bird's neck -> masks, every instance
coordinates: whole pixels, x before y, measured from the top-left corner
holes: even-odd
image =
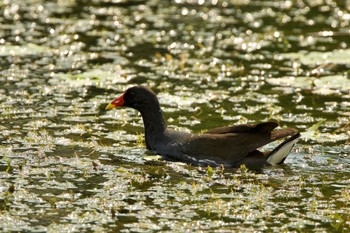
[[[152,109],[148,109],[144,111],[140,111],[142,116],[145,130],[145,137],[147,148],[151,150],[156,150],[155,146],[160,139],[162,138],[167,127],[166,123],[161,110],[159,106],[157,106]]]

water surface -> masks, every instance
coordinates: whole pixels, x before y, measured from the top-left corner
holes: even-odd
[[[251,0],[225,1],[108,1],[60,1],[50,2],[41,0],[13,1],[0,1],[0,230],[6,232],[110,232],[114,231],[127,232],[173,231],[177,232],[210,231],[226,232],[239,231],[283,231],[348,232],[350,228],[350,145],[349,141],[350,131],[350,1],[331,1],[302,0],[296,1],[255,1]],[[303,133],[303,137],[286,161],[284,166],[263,168],[259,171],[214,168],[213,174],[205,168],[165,161],[150,154],[144,147],[142,122],[139,114],[132,110],[104,111],[105,105],[133,84],[150,86],[158,95],[170,127],[196,132],[228,124],[251,123],[275,119],[284,127],[295,127]]]

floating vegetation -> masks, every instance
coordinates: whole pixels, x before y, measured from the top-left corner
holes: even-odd
[[[49,47],[41,46],[35,44],[29,43],[30,44],[18,45],[0,45],[0,55],[1,57],[16,56],[22,56],[35,55],[39,55],[43,53],[48,53],[52,50]]]
[[[315,52],[315,51],[307,53],[303,52],[295,53],[289,53],[283,54],[284,57],[289,59],[296,60],[305,65],[313,65],[334,64],[338,64],[349,65],[350,63],[350,49],[346,49],[342,50],[337,50],[322,52]]]
[[[346,93],[350,93],[350,79],[343,75],[333,75],[335,76],[313,77],[289,77],[271,78],[267,80],[268,83],[275,86],[283,86],[302,89],[307,90],[311,90],[313,94],[326,95],[339,94]]]
[[[266,231],[283,232],[350,232],[350,145],[350,80],[350,57],[349,42],[350,14],[348,1],[318,1],[310,0],[288,1],[186,1],[109,1],[62,1],[0,1],[0,232],[193,232],[197,231],[214,232]],[[170,127],[195,132],[202,132],[213,127],[239,123],[250,123],[272,119],[278,120],[282,126],[297,127],[302,133],[302,138],[283,166],[267,167],[255,172],[242,165],[239,169],[196,167],[174,161],[169,161],[146,150],[143,135],[143,122],[136,111],[130,110],[107,112],[103,110],[108,102],[131,85],[148,85],[158,94]]]

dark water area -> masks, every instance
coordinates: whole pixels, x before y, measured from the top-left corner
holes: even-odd
[[[350,0],[337,0],[254,1],[250,0],[175,1],[71,0],[50,1],[38,0],[20,1],[0,0],[0,232],[219,232],[310,232],[350,232],[350,226],[350,20]],[[214,127],[243,123],[253,123],[274,119],[283,127],[296,127],[303,136],[282,166],[268,167],[258,170],[213,168],[213,173],[205,168],[167,161],[146,151],[143,136],[143,124],[138,113],[128,108],[105,112],[105,106],[133,84],[151,87],[157,94],[170,127],[195,132],[200,132]]]

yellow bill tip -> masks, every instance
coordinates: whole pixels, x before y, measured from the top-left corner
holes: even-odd
[[[109,110],[115,108],[117,108],[117,106],[112,103],[110,103],[106,106],[105,110]]]

